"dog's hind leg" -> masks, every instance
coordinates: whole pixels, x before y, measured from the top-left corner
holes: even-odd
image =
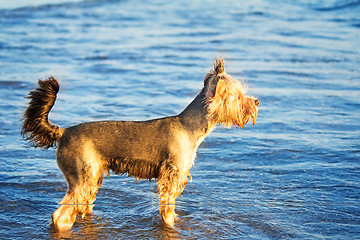
[[[58,204],[62,205],[52,214],[52,221],[57,231],[66,231],[71,229],[76,219],[76,217],[79,212],[79,208],[77,204],[77,203],[79,199],[76,192],[75,191],[73,192],[67,192],[65,196],[61,202]]]
[[[80,213],[83,218],[86,214],[91,213],[94,206],[93,203],[95,201],[97,193],[102,181],[102,177],[99,177],[96,182],[92,179],[88,179],[88,182],[83,182],[83,183],[72,186],[69,184],[68,190],[65,196],[59,204],[61,205],[52,215],[52,219],[54,225],[58,231],[63,231],[70,230],[76,219],[76,216]]]
[[[71,161],[68,157],[66,161],[62,159],[63,156],[58,157],[58,164],[64,175],[68,184],[68,189],[66,194],[62,201],[58,204],[62,205],[52,214],[53,224],[58,231],[63,231],[70,230],[76,219],[76,216],[80,213],[83,218],[87,213],[91,213],[94,206],[93,203],[95,201],[98,190],[102,183],[104,170],[100,160],[96,155],[89,156],[88,151],[84,154],[88,155],[85,162],[83,156],[80,158],[78,157]],[[72,166],[68,164],[72,162]]]

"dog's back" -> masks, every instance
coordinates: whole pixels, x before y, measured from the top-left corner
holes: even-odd
[[[179,152],[180,144],[175,138],[179,137],[175,134],[182,128],[177,116],[145,121],[113,121],[91,122],[81,124],[65,129],[64,133],[59,140],[57,154],[59,167],[65,172],[69,167],[73,168],[74,164],[81,165],[81,162],[90,162],[89,155],[92,155],[91,161],[99,161],[102,165],[105,171],[111,170],[118,174],[128,174],[135,177],[148,179],[157,178],[160,167],[163,161],[175,157],[168,154]],[[178,151],[171,150],[169,148],[178,148]]]

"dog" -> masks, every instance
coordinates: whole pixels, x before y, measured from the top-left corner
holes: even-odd
[[[191,177],[189,172],[194,163],[198,146],[218,123],[228,127],[237,126],[242,127],[251,120],[254,126],[257,117],[259,102],[257,98],[246,95],[246,85],[233,78],[225,73],[223,58],[216,58],[213,69],[206,74],[203,81],[204,85],[200,92],[195,98],[179,115],[144,121],[110,121],[88,122],[66,128],[62,128],[49,122],[48,115],[55,102],[59,87],[58,81],[53,77],[38,81],[39,87],[29,93],[30,102],[23,116],[22,136],[36,147],[47,149],[51,147],[57,147],[56,155],[58,166],[61,170],[66,180],[68,188],[65,196],[60,203],[59,207],[52,215],[52,224],[58,232],[70,230],[79,214],[83,217],[87,214],[92,212],[96,195],[105,175],[109,176],[110,170],[117,174],[127,174],[138,179],[157,179],[159,197],[160,199],[159,212],[164,223],[173,228],[175,215],[175,199],[181,194]]]

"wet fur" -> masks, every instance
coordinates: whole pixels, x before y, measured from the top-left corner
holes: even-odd
[[[235,125],[243,127],[251,118],[255,124],[257,113],[258,100],[245,95],[245,87],[241,83],[227,75],[224,70],[224,61],[220,58],[215,61],[214,69],[204,77],[204,87],[193,101],[179,115],[146,121],[113,121],[91,122],[81,124],[64,129],[54,125],[48,121],[48,114],[54,104],[59,87],[57,80],[52,77],[44,81],[39,80],[39,87],[29,94],[30,101],[29,106],[24,114],[23,131],[24,138],[33,143],[35,147],[47,148],[57,146],[57,163],[64,175],[68,185],[68,190],[60,206],[52,215],[54,227],[59,231],[70,230],[78,214],[84,215],[91,212],[96,195],[105,175],[109,175],[110,170],[117,174],[127,174],[138,179],[157,179],[160,201],[159,212],[164,222],[173,227],[175,214],[175,200],[181,193],[188,182],[188,176],[196,155],[197,148],[204,139],[214,128],[216,124],[222,124],[229,127]]]

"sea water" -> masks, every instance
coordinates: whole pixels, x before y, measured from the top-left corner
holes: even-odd
[[[348,0],[284,1],[257,0],[253,1],[138,1],[94,0],[88,1],[44,0],[32,1],[0,1],[0,239],[39,239],[60,238],[83,239],[293,239],[360,239],[360,16],[360,2]],[[155,181],[150,182],[113,174],[105,178],[97,196],[93,215],[77,219],[72,231],[62,234],[55,233],[51,227],[51,215],[64,195],[67,187],[61,171],[57,167],[54,148],[44,151],[32,148],[21,138],[21,119],[28,102],[27,93],[37,87],[37,80],[53,76],[60,81],[60,92],[49,117],[52,122],[64,128],[86,121],[111,120],[143,120],[179,114],[202,89],[204,75],[212,68],[214,57],[225,57],[226,73],[248,84],[248,94],[260,98],[260,108],[255,126],[228,129],[218,126],[199,147],[195,164],[190,173],[193,179],[176,202],[177,221],[173,230],[164,227],[158,212],[158,198]]]

